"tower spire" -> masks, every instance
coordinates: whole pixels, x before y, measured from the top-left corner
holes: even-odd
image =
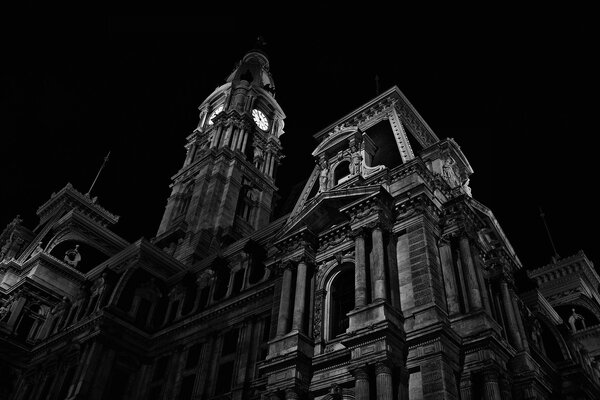
[[[545,215],[541,207],[539,207],[540,211],[540,216],[541,218],[545,228],[550,242],[554,253],[553,257],[552,255],[553,262],[555,262],[560,258],[559,254],[558,254],[551,235],[550,231],[548,227],[545,219]]]

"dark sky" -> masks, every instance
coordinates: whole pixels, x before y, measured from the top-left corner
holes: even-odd
[[[259,34],[265,37],[279,102],[287,115],[283,144],[286,155],[278,177],[284,196],[290,185],[307,178],[314,164],[310,154],[316,145],[311,135],[375,96],[375,75],[379,76],[381,91],[396,84],[440,138],[453,137],[463,149],[475,172],[470,179],[474,197],[492,209],[523,262],[529,268],[549,263],[552,251],[538,212],[542,206],[560,256],[568,256],[582,248],[591,260],[600,263],[597,239],[597,165],[596,84],[598,44],[585,10],[558,10],[548,15],[516,16],[484,12],[477,16],[415,13],[368,18],[359,14],[343,18],[317,13],[291,18],[243,15],[229,16],[66,18],[5,18],[1,67],[0,140],[0,230],[19,213],[31,229],[37,224],[36,209],[69,181],[85,194],[109,149],[112,155],[93,191],[101,205],[122,218],[113,230],[130,241],[155,235],[168,197],[170,178],[183,165],[185,137],[198,125],[198,106],[228,75]]]

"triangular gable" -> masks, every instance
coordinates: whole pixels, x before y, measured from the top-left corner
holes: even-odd
[[[286,224],[282,229],[281,234],[285,235],[309,224],[312,217],[316,215],[330,217],[332,221],[337,221],[345,218],[339,209],[348,204],[359,200],[360,198],[372,195],[380,190],[380,185],[370,185],[368,186],[354,187],[350,188],[334,189],[322,193],[311,201],[300,204],[296,214],[290,216]],[[326,221],[321,218],[319,220],[322,224],[326,224],[331,221]],[[312,227],[310,229],[317,233],[319,230]]]
[[[301,193],[301,194],[293,208],[288,218],[288,222],[294,219],[304,207],[305,203],[309,200],[309,196],[312,188],[316,185],[319,175],[319,170],[318,166],[315,166],[304,188]]]

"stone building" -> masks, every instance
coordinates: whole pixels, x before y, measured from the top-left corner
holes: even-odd
[[[129,243],[110,229],[119,218],[68,184],[37,209],[39,225],[27,228],[17,216],[0,235],[0,397],[13,400],[72,399],[412,399],[600,399],[600,278],[583,252],[536,269],[523,267],[490,209],[472,197],[468,179],[473,171],[457,143],[451,139],[440,140],[396,86],[388,90],[315,134],[314,167],[293,207],[281,215],[275,214],[276,172],[284,153],[280,140],[286,115],[275,100],[275,86],[265,53],[252,49],[238,63],[229,77],[200,106],[199,125],[187,138],[187,157],[176,175],[156,237]]]

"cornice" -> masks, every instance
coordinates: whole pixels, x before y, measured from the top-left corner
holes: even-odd
[[[180,333],[198,325],[205,324],[209,321],[217,318],[234,310],[239,309],[246,305],[257,301],[273,293],[274,287],[271,282],[268,286],[251,291],[244,296],[239,296],[214,306],[200,313],[190,316],[181,319],[177,322],[168,327],[163,328],[152,335],[152,340],[161,342],[167,340]]]
[[[38,208],[37,214],[43,222],[48,216],[61,207],[74,208],[81,207],[82,212],[90,218],[100,224],[104,226],[118,222],[120,217],[111,213],[99,205],[95,203],[95,198],[93,199],[81,193],[74,188],[69,182],[65,187],[58,192],[51,195],[51,198]]]

